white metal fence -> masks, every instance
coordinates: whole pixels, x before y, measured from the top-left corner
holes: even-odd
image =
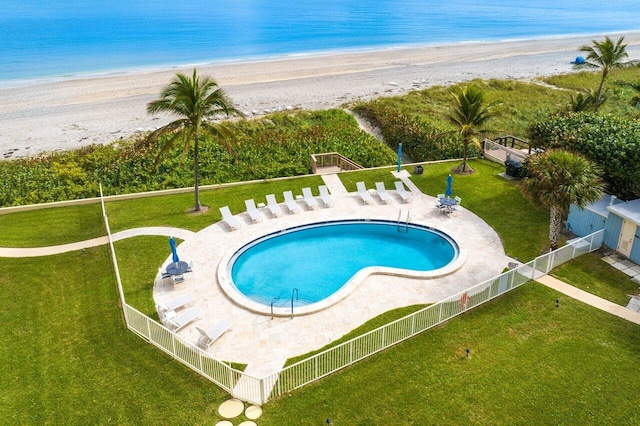
[[[235,397],[257,404],[262,404],[275,397],[315,381],[450,319],[499,295],[547,273],[557,266],[580,255],[597,249],[602,245],[604,230],[599,231],[493,278],[437,303],[287,367],[263,378],[257,378],[234,368],[229,364],[212,357],[193,344],[127,304],[125,300],[107,217],[103,201],[102,206],[126,325],[133,332],[213,382]]]

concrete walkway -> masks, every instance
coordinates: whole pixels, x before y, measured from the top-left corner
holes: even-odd
[[[545,275],[536,279],[536,281],[568,296],[594,307],[634,323],[640,324],[640,313],[636,312],[587,292],[565,283],[549,275]]]
[[[18,258],[19,257],[34,257],[60,254],[98,246],[108,244],[108,237],[105,236],[79,242],[53,246],[29,248],[4,248],[0,247],[0,257]],[[178,228],[164,227],[142,227],[122,231],[112,234],[113,241],[117,241],[138,236],[160,236],[175,237],[184,240],[191,238],[195,233],[192,231]]]

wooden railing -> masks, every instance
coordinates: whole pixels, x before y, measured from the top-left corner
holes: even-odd
[[[363,169],[363,167],[346,157],[336,152],[331,152],[329,153],[312,154],[310,167],[313,174],[316,174],[318,168],[327,167],[338,167],[341,171],[346,170],[356,170]]]

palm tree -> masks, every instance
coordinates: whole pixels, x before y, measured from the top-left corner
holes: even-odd
[[[583,112],[597,109],[595,106],[596,105],[595,100],[596,96],[594,90],[586,90],[580,92],[575,95],[571,95],[570,102],[570,108],[571,112]],[[601,105],[607,99],[603,98],[600,103]]]
[[[176,74],[174,80],[162,90],[160,99],[150,102],[147,106],[147,113],[154,114],[161,112],[166,112],[181,117],[154,131],[147,137],[147,141],[153,142],[166,135],[170,135],[158,155],[156,162],[171,149],[178,140],[182,140],[185,152],[189,149],[193,140],[194,158],[195,211],[200,211],[201,207],[199,199],[199,161],[198,157],[200,135],[205,133],[217,138],[227,150],[232,151],[229,142],[230,131],[223,124],[209,121],[222,113],[228,117],[233,115],[244,116],[241,112],[233,106],[231,101],[214,80],[209,77],[199,78],[195,67],[191,78],[180,73]]]
[[[628,57],[626,50],[627,44],[623,44],[624,37],[620,37],[615,43],[607,36],[604,41],[599,42],[592,39],[592,46],[586,45],[580,47],[579,50],[588,54],[587,55],[584,63],[574,65],[578,68],[598,68],[602,70],[602,74],[601,79],[594,104],[596,112],[602,103],[602,94],[605,81],[610,71],[614,69],[621,68],[634,65],[636,61],[623,62],[623,59]]]
[[[496,101],[485,106],[484,95],[481,89],[477,88],[474,84],[462,89],[456,89],[450,92],[453,98],[453,106],[445,116],[450,123],[457,127],[457,131],[463,138],[463,163],[453,171],[457,173],[473,173],[473,171],[467,164],[468,149],[471,142],[481,148],[480,134],[489,131],[484,126],[486,122],[497,115],[494,107],[500,104]]]
[[[527,166],[529,177],[523,181],[521,187],[523,194],[533,202],[550,209],[550,225],[549,236],[551,249],[555,250],[558,246],[558,240],[562,221],[568,214],[570,205],[575,204],[581,207],[602,197],[603,191],[603,185],[600,179],[600,172],[591,161],[577,154],[561,150],[550,150],[543,153],[532,156],[528,159]]]

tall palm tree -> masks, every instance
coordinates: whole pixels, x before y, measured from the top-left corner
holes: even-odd
[[[463,137],[463,161],[461,165],[453,171],[460,173],[473,173],[473,171],[467,164],[467,160],[469,144],[473,142],[477,147],[482,148],[480,138],[481,134],[490,131],[483,126],[492,118],[496,116],[497,112],[494,108],[501,103],[495,102],[485,105],[484,94],[482,90],[473,85],[460,89],[454,89],[451,93],[453,100],[453,106],[445,116],[446,119],[457,128],[457,132]]]
[[[179,139],[184,145],[184,150],[188,151],[193,141],[194,157],[194,167],[195,211],[201,211],[199,196],[199,160],[198,156],[200,136],[204,133],[212,135],[230,152],[231,148],[229,144],[230,131],[223,124],[209,121],[218,115],[223,114],[228,117],[235,115],[243,116],[242,112],[235,108],[226,94],[211,77],[199,78],[195,67],[191,78],[180,73],[176,74],[174,80],[163,89],[159,99],[151,102],[147,106],[147,113],[152,114],[166,112],[181,117],[154,131],[147,137],[148,141],[153,142],[165,135],[170,135],[158,155],[156,162],[171,149]]]
[[[620,37],[615,44],[608,36],[602,41],[592,40],[592,45],[583,45],[578,50],[587,53],[584,63],[574,65],[578,68],[597,68],[602,70],[602,74],[594,104],[596,112],[602,103],[602,97],[605,80],[611,70],[634,65],[637,61],[632,61],[624,62],[623,60],[629,56],[626,50],[627,44],[623,44],[624,37]]]
[[[529,177],[522,182],[521,190],[525,196],[535,203],[550,209],[550,225],[549,236],[551,249],[555,250],[558,246],[558,240],[562,221],[568,214],[570,205],[575,204],[583,208],[589,203],[597,200],[603,196],[603,184],[600,178],[600,172],[591,161],[577,154],[561,150],[550,150],[543,153],[532,156],[528,159],[527,166]]]

